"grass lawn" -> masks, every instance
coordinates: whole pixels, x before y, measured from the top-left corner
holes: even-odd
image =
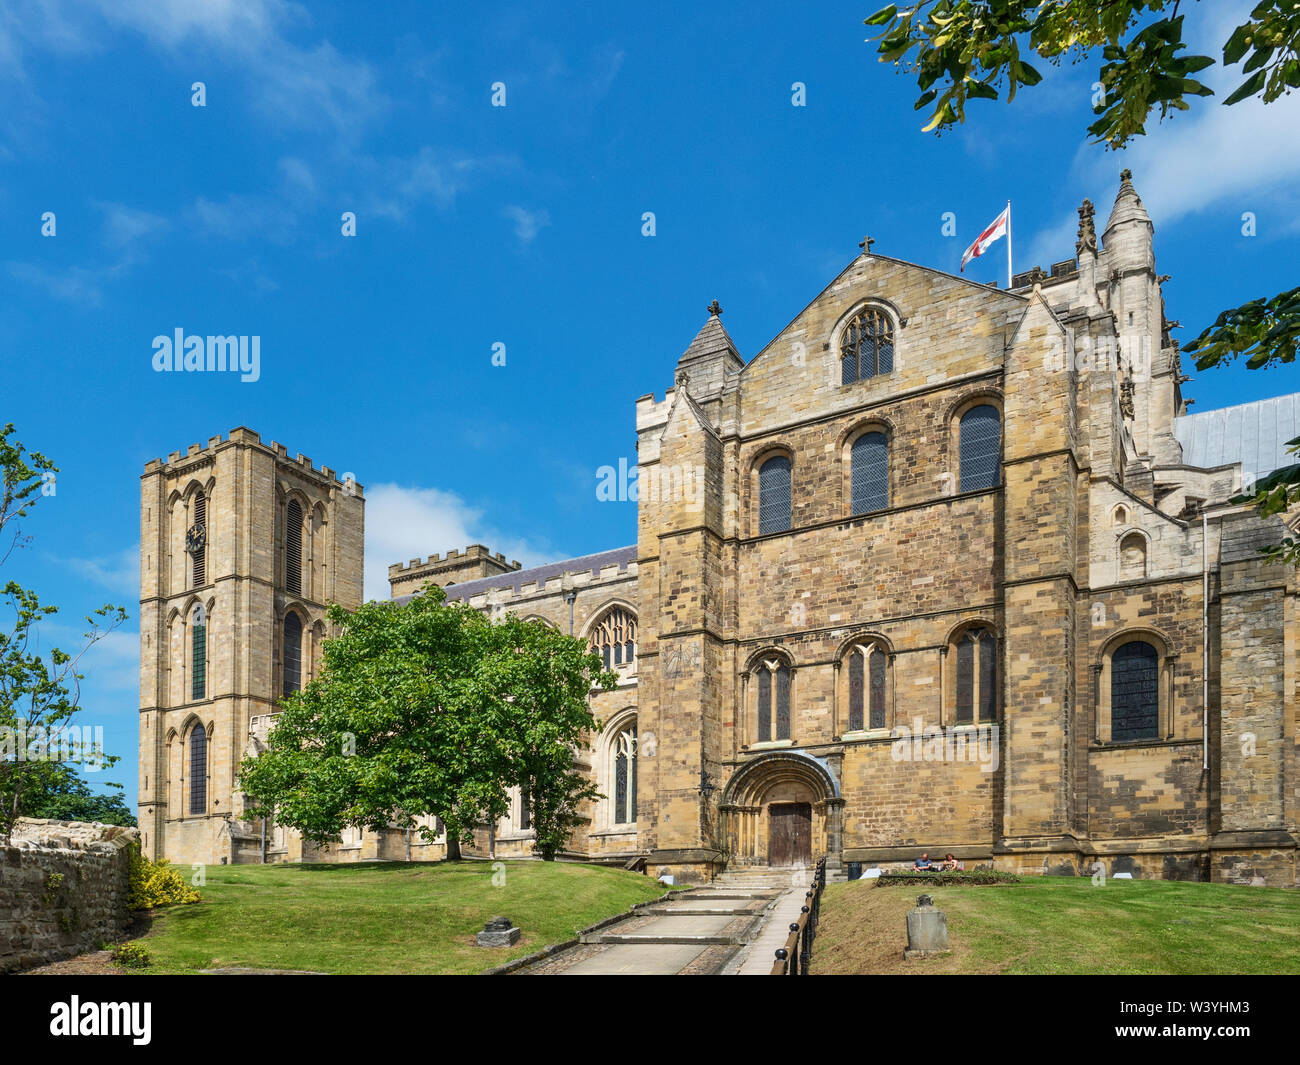
[[[1151,880],[1109,881],[1095,888],[1089,878],[1029,877],[1016,885],[926,888],[874,887],[867,880],[827,886],[811,963],[812,974],[885,973],[893,975],[937,973],[1075,974],[1300,974],[1300,893],[1293,890]],[[947,917],[951,955],[903,962],[907,911],[914,907],[919,891],[927,891]]]
[[[504,884],[493,886],[493,863],[470,861],[458,863],[403,864],[210,866],[202,903],[159,910],[142,940],[154,959],[146,973],[192,973],[200,969],[227,966],[320,971],[341,974],[474,974],[572,937],[578,930],[668,890],[643,875],[598,866],[532,861],[504,861]],[[513,948],[478,948],[473,937],[489,918],[503,913],[524,932]]]

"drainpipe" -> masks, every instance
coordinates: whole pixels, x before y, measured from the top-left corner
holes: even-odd
[[[266,865],[267,855],[266,819],[262,816],[261,821],[261,863]]]
[[[1203,771],[1209,770],[1208,723],[1209,675],[1209,634],[1208,611],[1209,589],[1208,550],[1208,514],[1202,507],[1203,561],[1203,734]]]
[[[566,577],[564,582],[565,590],[564,598],[568,605],[569,609],[569,635],[572,636],[574,631],[574,606],[576,599],[576,590],[573,588],[572,579]]]

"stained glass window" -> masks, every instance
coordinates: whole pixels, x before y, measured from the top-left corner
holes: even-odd
[[[856,648],[849,653],[849,731],[863,730],[864,712],[864,657],[860,650]]]
[[[616,607],[607,612],[591,632],[589,643],[591,649],[601,654],[604,667],[609,670],[612,666],[631,665],[635,662],[635,651],[637,635],[637,620],[631,612],[621,607]]]
[[[1114,652],[1111,659],[1111,710],[1112,718],[1111,739],[1116,742],[1158,738],[1158,654],[1153,646],[1140,640],[1123,645]]]
[[[634,724],[620,731],[614,742],[614,812],[613,823],[618,824],[634,824],[637,819],[636,790],[637,784],[637,730]]]

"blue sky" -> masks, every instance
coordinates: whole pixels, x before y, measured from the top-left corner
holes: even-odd
[[[719,298],[728,330],[748,359],[853,258],[868,231],[881,253],[955,272],[964,246],[1012,199],[1017,270],[1072,256],[1077,203],[1091,196],[1102,226],[1126,165],[1153,218],[1169,310],[1189,340],[1222,308],[1293,285],[1300,237],[1300,98],[1228,108],[1201,102],[1121,154],[1084,143],[1097,61],[1055,69],[1012,105],[974,104],[967,126],[939,137],[919,132],[914,80],[876,63],[862,21],[878,3],[561,5],[291,4],[276,0],[13,0],[0,13],[0,419],[61,466],[56,495],[43,499],[24,528],[34,538],[2,570],[62,608],[46,642],[73,644],[80,617],[105,600],[126,604],[133,621],[86,657],[85,724],[101,724],[122,768],[106,775],[136,789],[138,477],[145,462],[243,424],[367,486],[367,592],[383,595],[386,564],[479,541],[529,564],[623,545],[635,539],[635,504],[596,501],[596,469],[634,456],[634,399],[670,386],[675,362]],[[261,336],[260,380],[153,372],[151,339],[175,330]],[[1300,389],[1294,368],[1261,375],[1237,367],[1195,377],[1186,387],[1198,411]],[[1199,51],[1214,55],[1249,2],[1195,5],[1187,18]],[[1002,279],[1006,259],[1000,244],[968,271],[978,281]],[[342,212],[356,212],[356,237],[341,235]],[[1210,76],[1220,100],[1239,78]],[[941,235],[943,213],[956,213],[957,236]],[[506,107],[490,106],[494,82],[506,85]],[[41,235],[42,213],[55,212],[56,236]],[[206,85],[206,107],[191,106],[195,81]],[[806,85],[806,106],[792,106],[794,82]],[[656,235],[642,236],[643,213],[655,213]],[[1245,211],[1256,215],[1256,236],[1241,234]],[[491,365],[493,344],[505,344],[506,366]]]

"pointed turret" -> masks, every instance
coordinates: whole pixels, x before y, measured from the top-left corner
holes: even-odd
[[[1112,271],[1127,271],[1133,269],[1153,269],[1153,224],[1133,184],[1131,171],[1126,169],[1121,172],[1121,184],[1103,235],[1104,246],[1109,255],[1109,264]]]
[[[717,397],[729,373],[735,373],[744,367],[744,361],[721,321],[722,308],[716,299],[707,307],[709,317],[678,361],[677,374],[687,373],[692,396],[698,400],[703,401]]]

